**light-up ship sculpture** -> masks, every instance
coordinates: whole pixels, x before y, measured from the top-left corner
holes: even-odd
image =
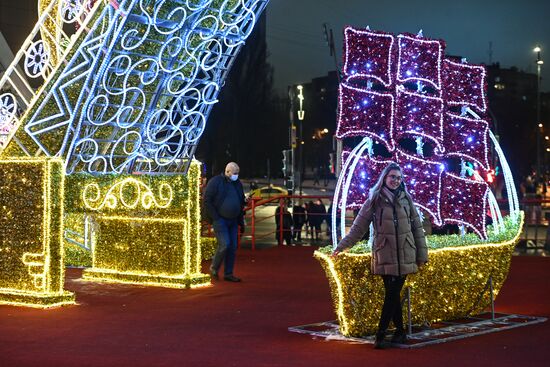
[[[488,303],[481,293],[489,277],[497,293],[508,271],[512,250],[521,229],[522,217],[510,169],[495,137],[490,130],[486,96],[486,74],[485,67],[446,57],[444,41],[424,38],[421,33],[396,35],[348,27],[345,31],[345,56],[342,82],[340,86],[337,137],[357,145],[343,151],[343,169],[336,186],[332,217],[332,241],[334,247],[345,232],[345,209],[358,208],[364,203],[372,186],[382,170],[390,161],[400,164],[409,191],[419,210],[429,216],[433,225],[458,224],[463,235],[437,238],[431,235],[430,267],[407,281],[413,289],[413,322],[428,322],[463,316],[481,309]],[[362,254],[344,254],[335,261],[322,252],[315,253],[325,268],[332,288],[335,305],[343,334],[356,335],[374,330],[382,300],[380,281],[370,273],[370,252]],[[504,175],[509,215],[503,218],[496,198],[483,178],[489,170],[489,146],[492,142]],[[493,221],[489,227],[486,220],[488,213]],[[373,237],[364,247],[370,249]]]
[[[141,276],[146,282],[172,286],[197,286],[206,281],[200,270],[199,186],[200,182],[200,166],[193,158],[196,146],[204,130],[208,117],[236,55],[253,29],[256,20],[267,4],[267,0],[38,0],[40,18],[0,80],[0,153],[5,160],[15,160],[19,157],[32,157],[33,161],[59,159],[66,174],[75,176],[65,194],[65,220],[72,223],[83,223],[83,246],[88,249],[109,244],[104,227],[117,236],[117,249],[134,242],[116,230],[115,220],[146,237],[156,233],[167,236],[163,244],[176,256],[185,251],[185,276],[179,274],[162,258],[162,267],[156,267],[159,256],[148,257],[146,271],[140,271],[139,259],[130,264],[121,252],[118,256],[125,262],[126,278],[118,280],[138,283]],[[112,200],[114,192],[119,192],[121,201],[143,197],[141,212],[132,206],[120,208],[114,213],[110,205],[89,209],[83,204],[81,192],[85,187]],[[152,197],[147,191],[132,191],[131,187],[166,193],[171,190],[181,198],[156,209],[162,218],[148,218]],[[100,269],[113,280],[125,270],[116,270],[114,266]],[[137,238],[135,244],[151,255],[147,244]],[[136,175],[134,179],[142,183],[125,184],[128,175]],[[99,231],[94,239],[88,234],[95,229]],[[75,221],[68,217],[74,214],[80,217]],[[63,216],[63,209],[53,212]],[[129,253],[140,253],[134,247]]]

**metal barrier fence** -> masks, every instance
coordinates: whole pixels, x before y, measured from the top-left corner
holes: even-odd
[[[539,249],[543,249],[550,250],[550,200],[547,199],[531,198],[520,200],[520,206],[525,212],[525,222],[518,247],[522,248]]]
[[[290,195],[263,199],[251,198],[245,211],[245,220],[247,224],[247,229],[240,238],[239,245],[249,242],[253,250],[258,242],[267,243],[275,242],[282,246],[284,241],[289,246],[293,240],[300,238],[305,231],[305,238],[311,237],[318,244],[328,244],[328,241],[321,241],[321,235],[323,222],[330,223],[330,212],[327,208],[326,201],[331,202],[332,196]],[[295,212],[296,204],[303,208],[303,211]],[[320,205],[314,204],[318,200],[325,201]],[[330,230],[330,226],[326,225],[325,232]],[[291,212],[288,203],[293,205]]]
[[[245,210],[245,229],[243,233],[239,230],[238,244],[239,248],[244,245],[256,249],[257,244],[268,245],[299,244],[318,245],[322,246],[329,245],[331,241],[330,234],[330,208],[333,196],[323,195],[318,196],[304,195],[289,195],[287,196],[278,196],[266,199],[251,198]],[[533,199],[523,199],[519,204],[526,214],[524,227],[517,247],[532,249],[545,249],[550,251],[550,199]],[[316,201],[318,199],[322,200],[325,211],[313,211],[309,208],[305,213],[296,213],[290,208],[285,209],[285,203],[302,204]],[[214,237],[211,225],[203,221],[203,236]],[[348,211],[346,217],[346,227],[350,226],[355,216],[353,211]],[[303,220],[301,225],[288,225],[288,216],[292,216],[292,222],[301,216]],[[504,201],[501,206],[503,215],[507,214]]]

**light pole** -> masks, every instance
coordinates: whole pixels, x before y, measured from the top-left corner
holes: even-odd
[[[299,185],[299,189],[300,195],[302,195],[303,171],[303,151],[304,147],[303,134],[303,121],[305,117],[304,102],[305,98],[303,92],[303,88],[302,84],[297,86],[298,91],[299,107],[298,113],[299,127],[299,145],[298,147],[299,151],[298,170],[297,175]]]
[[[541,156],[540,152],[541,148],[541,132],[542,128],[541,127],[542,123],[540,120],[540,95],[541,73],[541,69],[543,62],[541,55],[541,50],[540,46],[536,46],[533,50],[537,55],[537,61],[536,59],[537,67],[537,85],[536,118],[536,123],[538,127],[537,132],[537,175],[543,176],[541,169]]]

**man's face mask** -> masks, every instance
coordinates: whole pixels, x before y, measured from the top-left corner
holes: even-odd
[[[232,181],[236,181],[238,179],[239,175],[238,174],[234,174],[230,176],[230,180]]]

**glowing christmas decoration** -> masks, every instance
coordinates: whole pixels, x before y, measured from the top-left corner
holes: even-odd
[[[437,89],[441,89],[441,64],[443,57],[443,53],[445,46],[444,42],[439,40],[429,40],[419,36],[401,34],[397,36],[398,44],[397,81],[403,83],[410,81],[420,81],[428,83]]]
[[[201,252],[199,194],[200,180],[199,163],[192,163],[194,152],[209,115],[237,53],[253,30],[256,20],[267,4],[267,0],[173,0],[38,0],[39,19],[0,80],[0,150],[3,157],[40,156],[61,157],[70,181],[65,199],[68,223],[63,239],[86,252],[92,248],[93,267],[86,273],[88,278],[184,287],[208,284],[208,277],[200,273]],[[31,271],[34,284],[41,285],[43,278],[37,275],[43,261],[38,251],[30,251],[23,259]],[[108,174],[121,175],[118,179]]]
[[[84,280],[106,281],[180,288],[185,288],[209,285],[211,280],[208,275],[196,271],[192,271],[189,223],[186,219],[167,219],[120,217],[98,216],[95,220],[97,230],[92,237],[92,267],[85,270],[83,276]]]
[[[443,60],[443,78],[446,88],[444,92],[447,104],[452,105],[473,107],[482,112],[485,112],[487,107],[486,96],[486,71],[484,66],[478,65],[471,65],[464,63],[458,63],[448,59]]]
[[[336,186],[335,200],[341,207],[358,208],[363,204],[381,169],[381,163],[396,162],[400,164],[411,195],[418,207],[426,211],[434,224],[455,223],[468,227],[483,238],[487,238],[485,214],[486,207],[494,214],[495,231],[502,227],[502,217],[497,213],[499,209],[485,181],[454,172],[453,158],[478,165],[482,175],[489,169],[489,125],[487,117],[475,114],[472,108],[482,112],[486,110],[485,87],[485,70],[483,66],[455,62],[444,57],[444,41],[427,39],[420,35],[393,35],[385,33],[347,28],[346,34],[344,77],[340,89],[337,137],[342,139],[350,137],[367,137],[384,146],[389,154],[377,156],[372,148],[362,157],[344,152],[343,161],[353,159],[343,172],[342,184]],[[512,176],[508,173],[506,187],[513,191]],[[416,149],[407,148],[406,140],[415,141]],[[517,216],[518,210],[514,204],[511,216]],[[371,73],[367,65],[377,66]],[[462,111],[458,115],[455,106],[460,106]],[[505,161],[504,155],[499,153],[499,160]],[[490,139],[499,152],[496,140]],[[336,245],[337,237],[332,241]],[[513,194],[508,197],[513,200]]]
[[[0,90],[11,87],[21,109],[3,125],[10,127],[3,137],[4,155],[14,156],[42,154],[64,157],[67,172],[113,173],[186,172],[198,141],[204,130],[207,118],[236,55],[251,32],[258,16],[266,6],[267,0],[208,0],[193,2],[187,0],[171,1],[139,0],[97,1],[88,12],[85,1],[42,1],[40,18],[21,50],[0,81]],[[39,77],[44,83],[35,90],[21,78],[16,66],[24,58],[29,76]],[[63,22],[78,22],[78,29],[69,37],[64,31]]]
[[[344,69],[344,73],[349,79],[358,78],[372,78],[387,86],[393,83],[393,75],[391,71],[394,58],[393,53],[395,40],[392,35],[379,32],[372,32],[369,30],[360,30],[349,27],[344,32],[346,45],[348,45],[348,52],[345,53]]]
[[[187,175],[132,176],[124,175],[72,175],[67,177],[68,187],[66,201],[75,213],[81,212],[90,220],[89,234],[86,234],[86,220],[75,220],[71,225],[71,230],[81,234],[80,238],[89,238],[92,256],[92,267],[84,272],[84,279],[182,288],[203,286],[210,284],[208,275],[201,273],[202,252],[200,234],[200,162],[193,161]]]
[[[474,119],[463,116],[455,115],[451,113],[446,113],[445,118],[445,125],[444,144],[446,147],[451,146],[454,148],[446,151],[446,156],[457,156],[472,161],[474,161],[481,165],[485,170],[488,169],[488,139],[487,135],[489,130],[487,121],[479,119]]]
[[[2,214],[0,218],[0,225],[2,232],[2,239],[0,243],[0,303],[44,308],[75,303],[75,297],[73,293],[64,290],[64,254],[62,237],[63,225],[63,204],[64,172],[61,160],[45,158],[29,158],[17,160],[0,160],[0,194],[2,202]]]
[[[358,88],[345,84],[341,84],[340,88],[339,113],[339,123],[337,128],[336,137],[341,138],[355,136],[367,136],[378,139],[387,145],[388,149],[394,149],[393,130],[394,98],[392,94],[375,92],[367,89]]]
[[[505,222],[505,230],[498,234],[491,234],[487,241],[481,241],[476,234],[468,234],[464,237],[458,236],[427,236],[427,242],[429,249],[429,263],[421,272],[407,276],[405,287],[411,287],[412,324],[429,324],[479,313],[490,305],[490,293],[485,288],[491,276],[494,294],[498,295],[509,271],[512,255],[523,226],[523,213],[519,213],[516,223],[509,218]],[[330,285],[334,307],[340,326],[340,332],[347,336],[361,336],[376,332],[384,297],[384,289],[382,278],[371,273],[370,245],[360,244],[347,253],[343,253],[334,258],[329,255],[333,250],[330,246],[316,251],[314,256],[319,260],[325,271]],[[408,316],[404,311],[405,323]]]
[[[157,208],[166,208],[171,204],[173,197],[173,191],[170,185],[162,183],[159,187],[158,201],[157,199],[149,186],[141,181],[133,178],[127,178],[122,181],[118,182],[109,188],[108,192],[102,197],[98,183],[92,183],[85,186],[82,195],[83,202],[87,209],[92,210],[99,210],[106,206],[113,209],[120,205],[129,209],[134,209],[140,206],[144,209]],[[132,191],[130,202],[125,197],[125,191]]]
[[[397,95],[396,117],[395,126],[395,140],[408,137],[421,137],[431,139],[442,151],[443,137],[443,100],[440,98],[408,91],[404,88],[399,88]]]

